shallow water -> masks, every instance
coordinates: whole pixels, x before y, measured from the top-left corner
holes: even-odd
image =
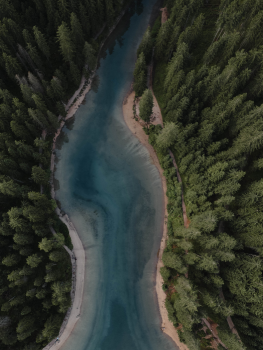
[[[63,130],[63,136],[58,143],[57,156],[58,161],[55,176],[58,181],[56,196],[61,204],[61,208],[67,213],[74,224],[84,245],[86,256],[86,269],[84,298],[79,321],[62,350],[171,350],[176,348],[171,339],[160,331],[160,318],[155,291],[155,276],[158,251],[162,234],[163,214],[163,194],[161,181],[158,171],[151,161],[148,152],[131,133],[124,122],[122,112],[122,102],[130,86],[136,57],[136,50],[148,23],[152,7],[156,0],[144,0],[136,13],[127,15],[111,37],[108,43],[97,73],[98,77],[92,91],[86,96],[86,103],[79,108],[75,118]]]

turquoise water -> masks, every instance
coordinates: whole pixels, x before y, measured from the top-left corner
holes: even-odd
[[[75,118],[63,130],[63,141],[58,142],[57,157],[58,161],[55,176],[58,181],[56,196],[61,204],[61,208],[68,214],[75,226],[84,245],[86,256],[86,270],[84,297],[79,321],[62,350],[171,350],[176,348],[171,339],[161,332],[161,323],[155,291],[155,276],[158,251],[162,234],[163,214],[163,196],[161,180],[157,169],[152,163],[148,152],[131,133],[124,122],[122,112],[122,103],[131,83],[137,48],[143,33],[146,29],[152,7],[156,0],[143,0],[142,4],[130,18],[126,16],[108,43],[97,73],[98,77],[94,88],[86,97],[86,103],[79,108]]]

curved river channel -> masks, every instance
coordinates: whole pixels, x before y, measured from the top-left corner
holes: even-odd
[[[152,8],[156,0],[143,0],[139,5],[130,9],[109,39],[102,57],[93,88],[86,97],[86,103],[79,108],[74,119],[70,121],[64,129],[57,146],[57,160],[55,176],[57,184],[56,197],[61,205],[61,209],[67,213],[77,230],[84,246],[86,257],[86,264],[84,296],[79,322],[61,350],[171,350],[176,348],[174,342],[160,330],[161,323],[155,290],[155,276],[158,251],[162,234],[163,216],[163,194],[161,180],[157,169],[152,163],[148,152],[132,134],[124,122],[122,112],[122,104],[131,84],[136,55],[136,50],[149,21]]]

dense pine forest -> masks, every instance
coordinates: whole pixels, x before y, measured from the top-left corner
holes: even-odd
[[[161,23],[160,17],[145,34],[138,51],[138,57],[134,74],[134,88],[137,96],[141,96],[146,89],[148,65],[154,48],[154,75],[153,90],[161,107],[165,127],[151,125],[149,129],[150,141],[157,151],[167,179],[168,191],[168,243],[162,258],[165,266],[161,270],[164,281],[163,287],[167,295],[166,305],[170,319],[178,330],[181,339],[191,349],[226,348],[232,350],[263,350],[263,180],[262,176],[263,156],[263,1],[256,0],[167,0],[168,20]],[[178,183],[176,171],[170,154],[174,155],[183,184]],[[184,224],[182,208],[182,190],[188,221]]]
[[[123,8],[130,1],[113,0],[0,0],[0,203],[0,350],[39,350],[57,335],[66,312],[71,304],[70,294],[72,273],[70,257],[62,245],[72,248],[67,228],[55,215],[56,203],[50,197],[50,160],[53,135],[58,126],[58,119],[65,117],[67,100],[78,87],[82,76],[88,77],[96,65],[99,46],[104,39]]]

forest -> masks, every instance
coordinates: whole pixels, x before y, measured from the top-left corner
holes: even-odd
[[[65,117],[67,100],[78,87],[82,76],[88,79],[96,65],[100,44],[106,37],[115,20],[129,1],[112,0],[0,0],[0,203],[0,346],[1,350],[40,350],[58,334],[66,312],[72,303],[70,295],[72,279],[71,259],[64,246],[73,249],[67,228],[55,214],[56,202],[50,198],[50,161],[53,135],[59,124],[59,119]]]
[[[157,152],[167,180],[168,212],[168,242],[162,258],[164,265],[161,272],[164,281],[163,288],[166,293],[166,306],[170,319],[178,331],[180,339],[191,350],[214,348],[236,350],[263,350],[263,198],[263,50],[263,1],[257,0],[167,0],[168,20],[162,23],[160,18],[146,32],[139,47],[134,75],[134,88],[137,97],[143,96],[141,101],[145,105],[147,91],[147,68],[154,52],[154,70],[153,91],[161,108],[165,127],[151,125],[145,130],[149,135],[149,141]],[[171,154],[175,157],[182,183],[179,183]],[[186,204],[187,224],[183,221],[182,198]],[[147,114],[140,116],[148,123]],[[148,107],[153,103],[149,97]]]

